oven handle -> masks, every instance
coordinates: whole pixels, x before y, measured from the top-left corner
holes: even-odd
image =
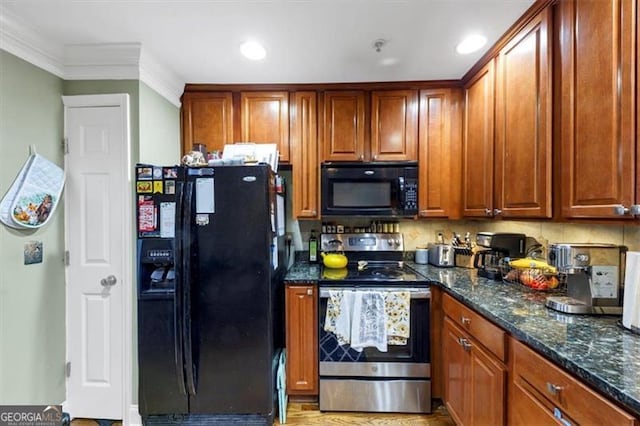
[[[429,288],[401,287],[388,288],[384,287],[380,288],[381,287],[321,287],[319,293],[319,298],[328,298],[330,295],[330,291],[342,291],[346,290],[357,291],[410,291],[410,299],[431,299],[431,292]]]

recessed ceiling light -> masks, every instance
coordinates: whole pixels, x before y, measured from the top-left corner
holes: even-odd
[[[263,46],[256,42],[252,41],[247,41],[240,46],[240,50],[243,55],[247,58],[253,60],[259,60],[263,59],[266,55],[266,51]]]
[[[472,35],[465,38],[461,43],[457,45],[456,50],[459,54],[467,54],[475,52],[481,48],[485,45],[487,40],[484,36],[480,35]]]

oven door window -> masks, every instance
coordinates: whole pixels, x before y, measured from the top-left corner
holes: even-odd
[[[319,362],[388,362],[411,363],[426,363],[430,362],[429,356],[430,352],[429,299],[412,299],[410,305],[410,334],[406,345],[387,345],[387,352],[382,352],[373,347],[366,347],[360,352],[353,349],[347,344],[340,345],[334,333],[325,331],[324,327],[327,307],[327,298],[321,298],[319,309]]]

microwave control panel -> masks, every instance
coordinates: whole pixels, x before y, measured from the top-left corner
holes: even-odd
[[[417,207],[418,197],[418,188],[417,181],[412,179],[407,179],[405,184],[404,197],[404,210],[417,210],[418,206]]]

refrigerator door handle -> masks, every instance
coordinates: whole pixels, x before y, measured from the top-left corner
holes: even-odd
[[[187,392],[185,384],[183,337],[183,303],[182,296],[184,285],[184,277],[181,265],[183,257],[183,243],[180,237],[182,233],[183,219],[184,192],[182,184],[178,183],[176,190],[177,209],[176,210],[176,222],[177,226],[176,233],[178,237],[174,239],[175,243],[175,262],[176,266],[174,302],[174,333],[175,339],[174,343],[175,363],[179,391],[185,396]]]
[[[193,205],[194,183],[188,181],[185,188],[182,222],[182,232],[181,239],[183,240],[182,267],[184,278],[182,291],[183,301],[182,319],[184,346],[184,361],[186,377],[187,390],[190,395],[196,395],[195,372],[192,347],[193,348],[191,324],[191,287],[192,283],[191,276],[191,248],[192,240],[191,219],[193,215]]]

